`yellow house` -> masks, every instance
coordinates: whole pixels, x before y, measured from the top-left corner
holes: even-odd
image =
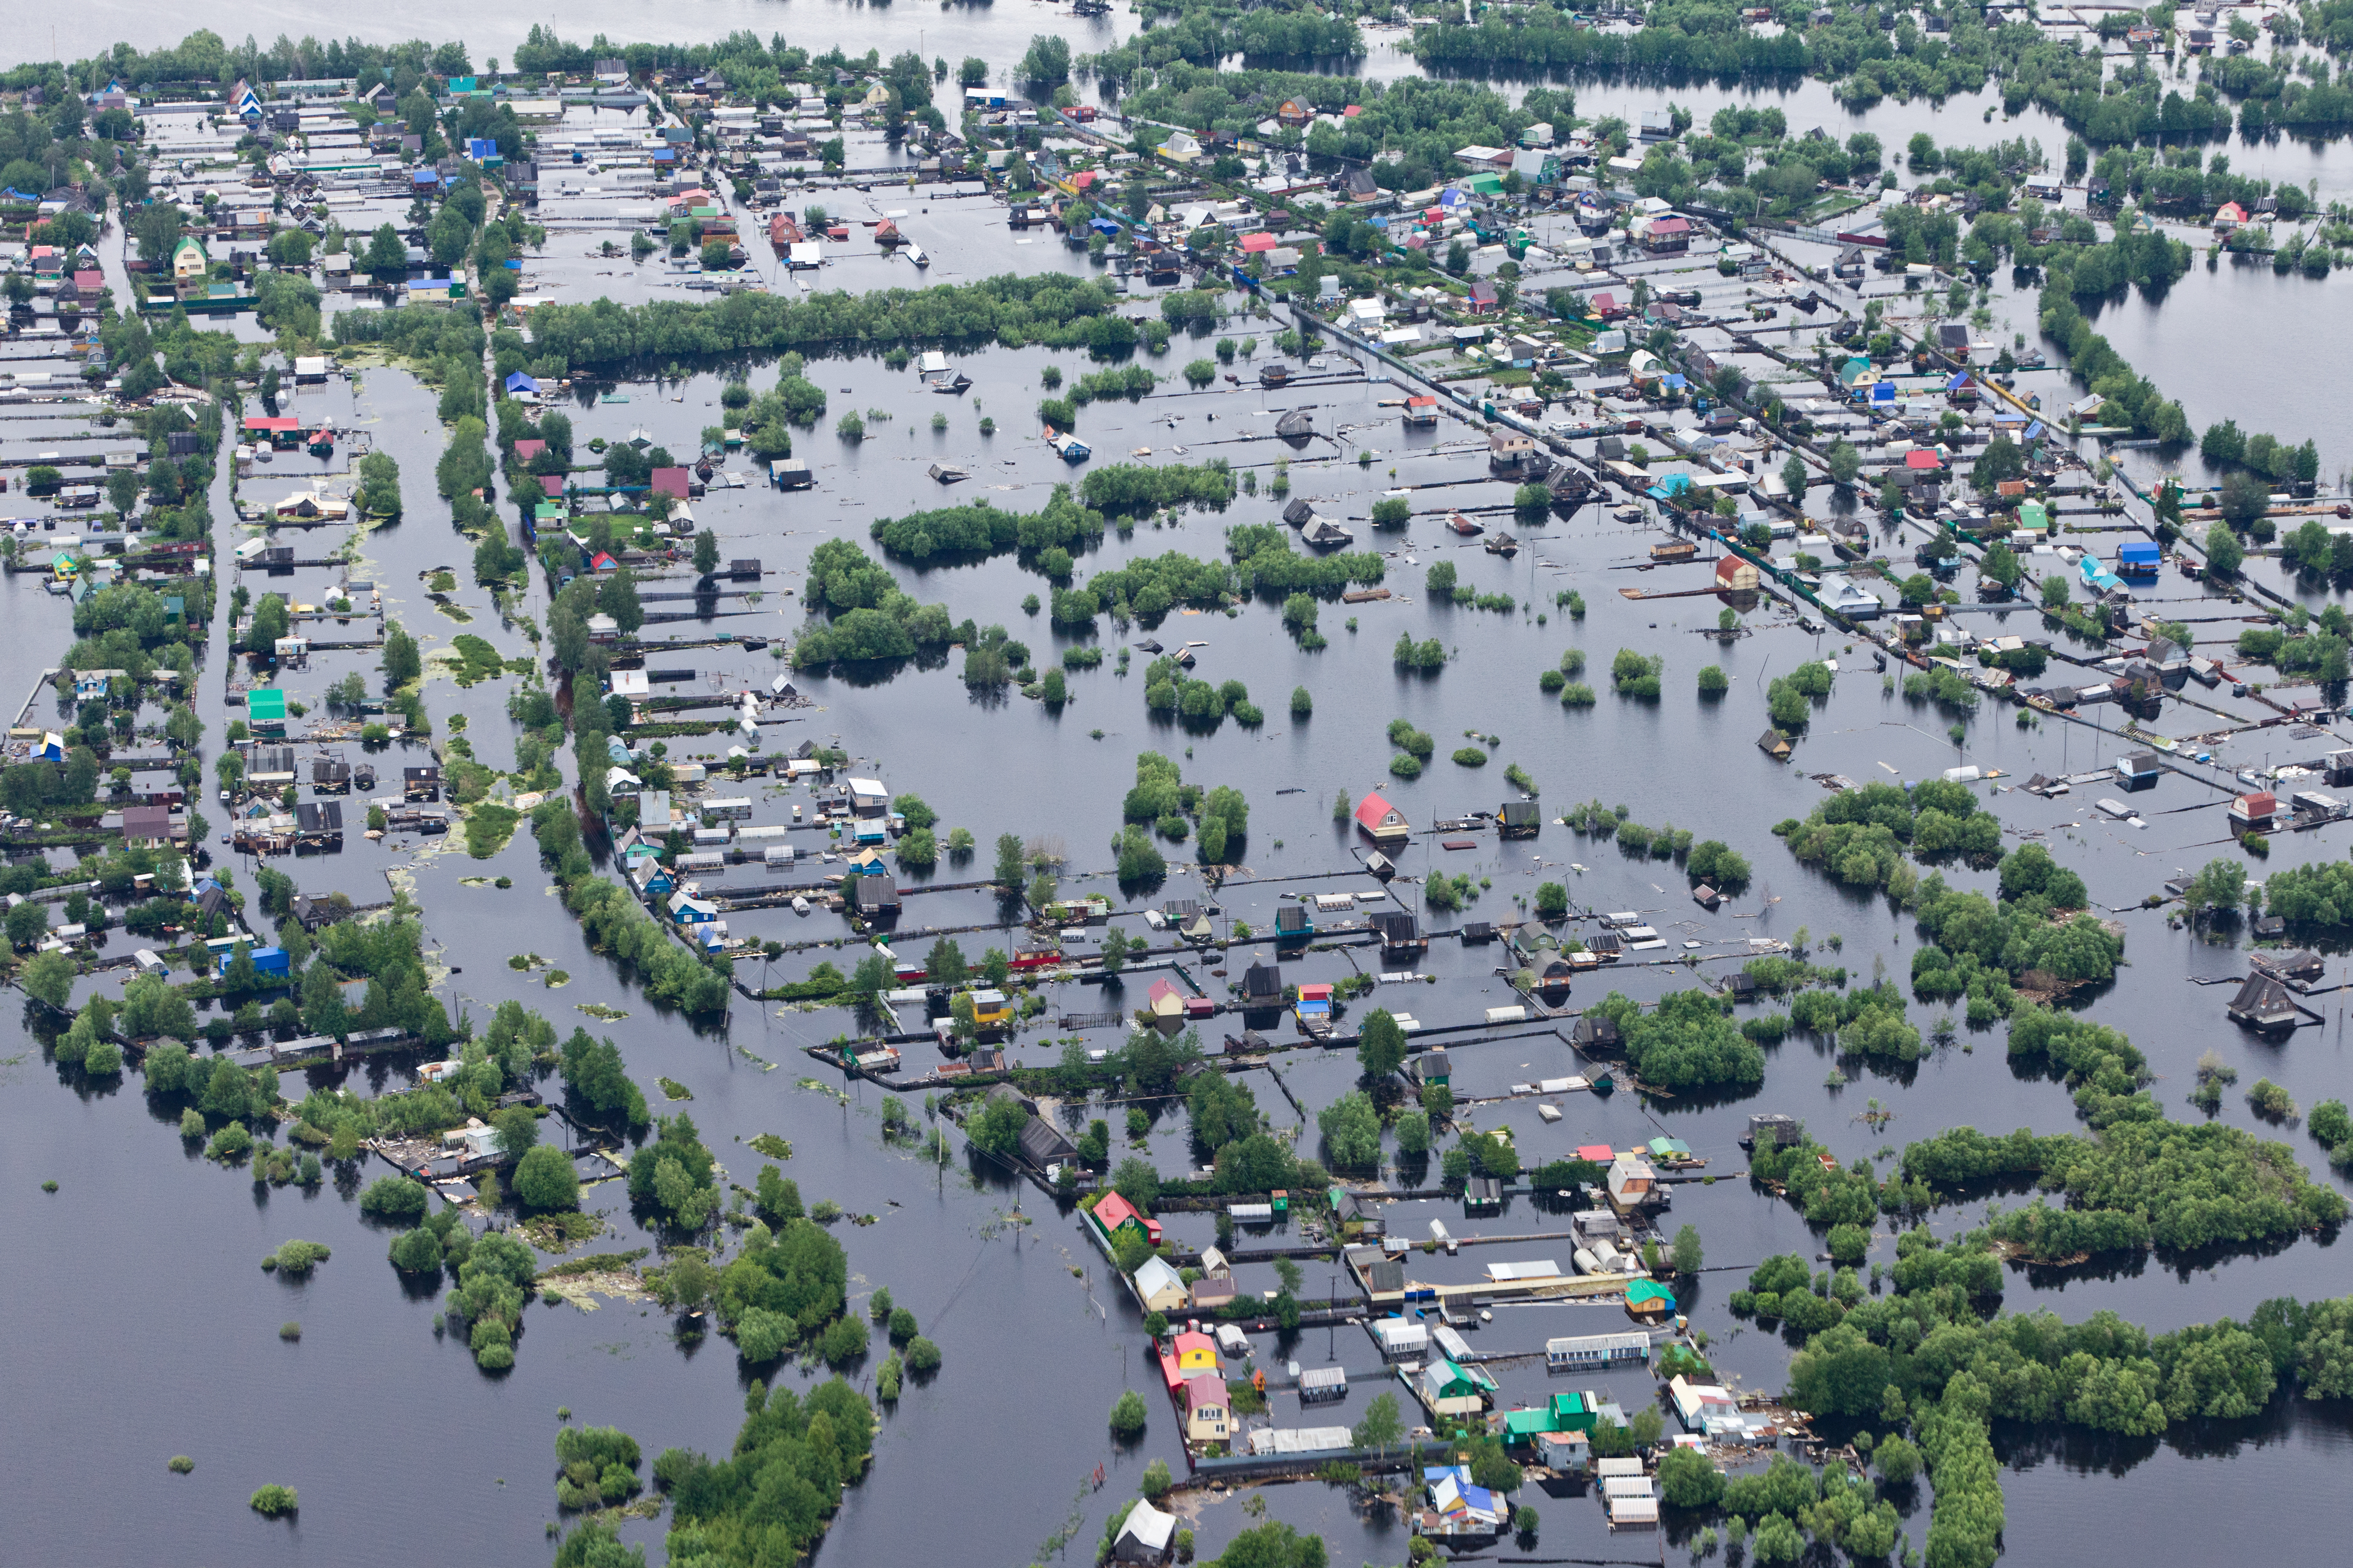
[[[1174,1345],[1178,1371],[1188,1379],[1198,1373],[1217,1374],[1219,1365],[1214,1342],[1206,1334],[1189,1331],[1176,1334]]]
[[[992,988],[973,991],[970,994],[976,1026],[986,1029],[1006,1025],[1011,1021],[1013,1011],[1012,1003],[1006,994]]]
[[[201,242],[193,237],[183,237],[176,245],[172,254],[172,273],[175,284],[206,280],[209,276],[210,265],[208,257]]]
[[[1230,1434],[1230,1422],[1227,1391],[1224,1384],[1214,1374],[1205,1373],[1189,1379],[1185,1385],[1187,1441],[1197,1443],[1225,1442]]]

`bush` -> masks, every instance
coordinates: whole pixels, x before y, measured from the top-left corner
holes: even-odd
[[[249,1507],[266,1517],[274,1518],[296,1511],[299,1504],[295,1489],[271,1483],[259,1489],[250,1497]]]
[[[570,1156],[552,1145],[541,1144],[527,1151],[518,1163],[510,1184],[516,1197],[525,1207],[543,1212],[570,1211],[578,1209],[580,1184]]]
[[[1657,1468],[1661,1500],[1672,1507],[1686,1509],[1713,1509],[1722,1500],[1727,1481],[1723,1474],[1701,1449],[1677,1447],[1661,1458]]]
[[[1141,1436],[1148,1423],[1145,1403],[1134,1390],[1127,1390],[1113,1403],[1110,1417],[1110,1427],[1113,1436],[1124,1441],[1132,1441]]]
[[[318,1263],[325,1261],[332,1255],[326,1245],[301,1240],[288,1240],[275,1252],[262,1259],[264,1271],[274,1271],[291,1279],[306,1279]]]
[[[1664,659],[1659,656],[1645,657],[1630,649],[1620,648],[1614,657],[1611,668],[1613,689],[1622,697],[1655,700],[1661,696]]]
[[[374,1182],[363,1194],[360,1201],[361,1212],[364,1216],[396,1223],[415,1224],[423,1218],[427,1210],[429,1194],[427,1188],[416,1181],[404,1177],[385,1177]]]

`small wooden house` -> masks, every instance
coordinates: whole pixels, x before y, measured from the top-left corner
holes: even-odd
[[[1368,793],[1356,809],[1355,818],[1360,829],[1377,844],[1386,847],[1403,843],[1409,837],[1410,827],[1404,816],[1377,791]]]
[[[2226,1016],[2243,1026],[2265,1033],[2292,1029],[2300,1016],[2282,981],[2259,970],[2250,973],[2226,1009]]]

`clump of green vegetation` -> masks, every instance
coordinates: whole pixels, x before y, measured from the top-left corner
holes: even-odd
[[[301,1337],[301,1327],[299,1321],[290,1321],[281,1325],[280,1331],[280,1340],[290,1342],[299,1342]]]
[[[1654,701],[1661,696],[1664,660],[1662,656],[1642,656],[1630,649],[1620,648],[1614,657],[1611,668],[1613,688],[1620,697]]]
[[[272,1519],[299,1510],[298,1494],[294,1489],[276,1484],[269,1484],[259,1489],[249,1500],[249,1508]]]
[[[561,1470],[557,1484],[558,1507],[575,1510],[623,1504],[643,1488],[638,1472],[642,1461],[637,1440],[614,1427],[566,1427],[558,1433],[555,1445]]]
[[[319,1263],[325,1261],[331,1255],[330,1248],[324,1245],[302,1240],[289,1240],[261,1261],[264,1271],[276,1271],[285,1278],[306,1279]]]
[[[195,1467],[193,1458],[185,1455],[174,1457],[167,1462],[167,1468],[174,1474],[185,1475],[191,1473]]]
[[[665,1076],[657,1078],[658,1085],[667,1098],[672,1100],[691,1100],[694,1095],[688,1087]]]

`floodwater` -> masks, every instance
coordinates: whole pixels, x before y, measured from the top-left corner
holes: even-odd
[[[1883,690],[1866,647],[1767,607],[1720,643],[1714,597],[1630,601],[1616,590],[1692,588],[1703,568],[1642,570],[1656,531],[1611,521],[1605,508],[1530,527],[1498,512],[1524,538],[1505,561],[1441,531],[1446,508],[1499,508],[1508,487],[1457,425],[1409,434],[1343,355],[1287,393],[1261,393],[1240,361],[1240,384],[1186,390],[1178,368],[1207,351],[1179,336],[1141,405],[1096,404],[1080,416],[1096,465],[1226,457],[1257,492],[1219,515],[1113,533],[1079,563],[1083,577],[1144,555],[1222,552],[1222,528],[1273,520],[1275,463],[1287,458],[1290,490],[1389,552],[1394,599],[1322,608],[1322,651],[1303,651],[1262,601],[1148,630],[1168,647],[1198,641],[1198,675],[1246,682],[1268,721],[1193,732],[1152,718],[1111,650],[1147,630],[1100,626],[1102,667],[1071,673],[1071,701],[975,695],[955,660],[883,679],[801,676],[815,706],[785,728],[839,745],[984,845],[1005,832],[1061,840],[1067,889],[1118,897],[1124,930],[1162,898],[1206,896],[1180,866],[1163,889],[1122,898],[1108,871],[1121,797],[1146,750],[1177,758],[1188,781],[1240,788],[1251,806],[1245,870],[1214,894],[1223,921],[1269,926],[1283,887],[1370,890],[1353,833],[1334,826],[1334,794],[1379,785],[1419,828],[1406,878],[1466,873],[1481,894],[1460,919],[1504,921],[1547,879],[1586,910],[1640,910],[1670,941],[1655,961],[1579,980],[1572,1006],[1617,989],[1645,1002],[1736,964],[1752,937],[1810,941],[1867,977],[1878,963],[1901,979],[1917,939],[1907,920],[1796,863],[1768,831],[1824,790],[1812,775],[1926,779],[1962,762],[2005,775],[1980,790],[2008,841],[2032,835],[2127,931],[2127,968],[2087,1006],[2150,1057],[2156,1093],[2181,1117],[2194,1062],[2213,1051],[2301,1103],[2343,1095],[2343,1004],[2277,1045],[2229,1026],[2221,990],[2189,984],[2243,973],[2240,931],[2181,931],[2140,907],[2167,878],[2233,852],[2222,828],[2228,776],[2348,742],[2278,730],[2217,743],[2215,765],[2136,795],[2146,826],[2108,822],[2091,806],[2104,784],[2049,802],[2005,787],[2036,772],[2082,773],[2137,748],[2108,729],[1986,708],[1957,746],[1944,717]],[[533,1306],[511,1374],[481,1374],[405,1290],[348,1185],[306,1195],[202,1162],[134,1077],[102,1091],[53,1065],[31,1020],[10,1016],[0,1041],[0,1223],[17,1256],[0,1299],[20,1344],[0,1374],[19,1552],[64,1564],[151,1556],[165,1540],[191,1562],[410,1564],[462,1539],[475,1557],[532,1562],[554,1518],[553,1442],[559,1405],[586,1423],[621,1425],[651,1454],[674,1445],[723,1452],[749,1376],[725,1341],[688,1339],[640,1303]],[[557,1024],[612,1035],[659,1108],[691,1111],[730,1177],[748,1186],[762,1159],[744,1145],[764,1132],[787,1139],[797,1183],[873,1224],[843,1223],[855,1293],[887,1286],[946,1358],[884,1416],[872,1470],[819,1550],[834,1564],[1082,1557],[1154,1457],[1182,1468],[1173,1417],[1158,1400],[1141,1444],[1119,1448],[1102,1424],[1153,1373],[1133,1309],[1080,1230],[1048,1196],[961,1152],[940,1169],[881,1138],[881,1091],[813,1066],[800,1053],[857,1026],[842,1012],[764,1007],[739,998],[724,1028],[695,1028],[657,1009],[588,949],[539,875],[528,832],[482,864],[461,843],[371,843],[279,863],[306,890],[386,898],[396,874],[424,910],[441,993],[477,1020],[519,998]],[[814,490],[713,489],[696,514],[728,556],[762,557],[762,614],[717,624],[754,635],[789,633],[816,544],[881,517],[977,499],[1031,510],[1079,477],[1031,435],[1041,371],[1091,369],[1082,354],[984,349],[958,358],[975,384],[961,399],[869,356],[814,362],[832,406],[797,443]],[[2341,1410],[2282,1401],[2260,1418],[2121,1445],[2005,1430],[2007,1539],[2014,1561],[2112,1553],[2122,1528],[2145,1551],[2227,1552],[2254,1491],[2300,1499],[2293,1540],[2317,1547],[2343,1531],[2331,1486],[2353,1438]],[[1527,1163],[1665,1131],[1738,1171],[1752,1111],[1798,1114],[1843,1160],[1962,1124],[2063,1131],[2076,1124],[2062,1087],[2009,1065],[1999,1029],[1957,1037],[1901,1072],[1847,1065],[1809,1042],[1780,1045],[1757,1094],[1718,1103],[1567,1096],[1556,1124],[1527,1097],[1488,1100],[1463,1119],[1513,1131]],[[428,391],[381,368],[294,395],[400,460],[408,514],[374,532],[353,574],[434,652],[461,631],[530,654],[521,617],[545,624],[543,584],[501,617],[430,496],[441,438]],[[2306,1237],[2266,1255],[2011,1272],[2005,1295],[2075,1319],[2106,1306],[2158,1330],[2353,1289],[2335,1237]],[[1748,1387],[1778,1386],[1788,1347],[1728,1316],[1723,1300],[1765,1256],[1820,1246],[1788,1205],[1736,1182],[1678,1188],[1670,1224],[1696,1226],[1711,1270],[1684,1302],[1723,1372]],[[1494,808],[1507,762],[1538,781],[1547,816],[1596,797],[1653,826],[1672,822],[1746,854],[1752,889],[1713,915],[1671,863],[1547,826],[1533,839],[1448,851],[1431,821]],[[2142,371],[2186,397],[2216,356],[2258,355],[2278,327],[2217,334],[2270,276],[2192,273],[2153,332],[2127,346],[2126,305],[2102,329]],[[994,209],[943,192],[891,194],[941,258],[931,279],[1089,267],[1050,239],[1024,247]],[[1006,625],[1040,663],[1071,643],[1019,603],[1047,591],[1010,556],[976,564],[893,565],[908,590],[956,617]],[[717,419],[725,374],[651,371],[574,410],[577,443],[644,426],[674,451]],[[1458,1025],[1514,998],[1498,951],[1440,937],[1411,987],[1386,987],[1426,1025]],[[1324,1533],[1336,1561],[1402,1562],[1404,1531],[1319,1483],[1269,1488],[1269,1516]],[[1282,1426],[1352,1422],[1382,1384],[1359,1329],[1260,1338],[1261,1364],[1339,1363],[1353,1374],[1346,1402],[1303,1415],[1279,1391]],[[1509,1032],[1455,1050],[1458,1094],[1500,1096],[1577,1069],[1548,1032]],[[1355,1086],[1351,1058],[1287,1052],[1244,1079],[1278,1129],[1295,1126]],[[1771,762],[1755,741],[1763,686],[1818,656],[1841,663],[1791,765]],[[425,687],[438,734],[460,716],[480,759],[512,764],[512,675],[461,689],[442,668]],[[69,635],[64,602],[13,577],[0,693],[19,692]],[[1025,8],[887,15],[927,50],[1009,58]],[[1612,1541],[1591,1498],[1530,1496],[1543,1521],[1535,1556],[1641,1559],[1651,1540]],[[1599,1331],[1609,1308],[1500,1308],[1481,1349],[1533,1351],[1550,1334]],[[986,893],[941,892],[910,900],[901,951],[996,917]],[[1047,1018],[1013,1043],[1019,1062],[1051,1061],[1072,1031],[1050,1025],[1115,1005],[1099,987],[1055,986]],[[2227,643],[2246,611],[2179,578],[2153,589],[2154,607]],[[594,298],[612,264],[552,237],[532,267],[557,297]],[[738,690],[782,668],[769,654],[703,649],[659,658]],[[736,931],[786,942],[848,938],[836,917],[773,910],[731,917]],[[1458,1234],[1550,1229],[1515,1198],[1501,1219],[1466,1220],[1453,1205],[1400,1205],[1400,1229],[1442,1216]],[[1666,660],[1656,704],[1609,695],[1607,667],[1621,647]],[[1424,602],[1426,569],[1445,559],[1483,594],[1510,594],[1508,612]],[[1409,718],[1438,742],[1420,779],[1393,781],[1385,726]],[[1567,710],[1536,688],[1538,673],[1579,647],[1596,706]],[[649,1245],[616,1185],[591,1189],[604,1251]],[[2343,856],[2352,828],[2276,836],[2266,869]],[[1171,1173],[1191,1165],[1182,1108],[1155,1107],[1144,1147]],[[2286,1142],[2320,1180],[2337,1180],[2299,1129],[2262,1124],[2234,1091],[2220,1116]],[[322,653],[280,680],[311,700],[372,656]],[[2244,384],[2248,428],[2296,429],[2298,395]],[[290,1237],[333,1248],[308,1284],[257,1268]],[[1202,1558],[1253,1521],[1232,1498],[1205,1500],[1196,1522]],[[1448,647],[1437,675],[1400,675],[1389,648],[1401,633]],[[242,1500],[265,1482],[295,1486],[299,1521],[268,1524]],[[1402,535],[1374,534],[1370,503],[1393,485],[1417,515]],[[907,270],[857,255],[822,286],[904,282]],[[1295,452],[1272,437],[1278,412],[1311,405],[1319,436]],[[790,26],[782,7],[709,7],[712,27]],[[228,658],[216,640],[199,712],[225,723]],[[803,976],[820,949],[739,972],[755,985]],[[1286,962],[1289,981],[1354,972],[1345,951]],[[1544,1393],[1525,1361],[1498,1367],[1507,1404]],[[51,441],[66,422],[0,426],[9,448]],[[1622,1373],[1579,1382],[1641,1403],[1650,1381]],[[566,18],[576,33],[646,26],[640,13]],[[244,487],[270,501],[300,481],[275,464]],[[849,408],[885,411],[860,445],[832,421]],[[213,499],[225,555],[238,532],[224,479]],[[1263,360],[1284,322],[1237,317]],[[1448,760],[1473,734],[1496,738],[1482,769]],[[349,1076],[370,1093],[407,1080],[378,1063]],[[2222,722],[2168,702],[2168,734]],[[269,584],[303,596],[334,575],[315,568]],[[1940,1234],[1972,1226],[1986,1205],[1937,1211]],[[459,576],[444,609],[423,580],[444,564]],[[1728,695],[1702,703],[1693,681],[1718,664]],[[78,13],[95,38],[129,25],[105,9]],[[974,478],[944,492],[925,474],[935,460]],[[2044,636],[2039,616],[2002,612],[2004,630]],[[763,789],[761,821],[807,796]],[[691,1104],[661,1105],[657,1076],[683,1084]],[[1945,868],[1957,885],[1990,889],[1989,873]],[[660,1521],[624,1530],[659,1554]],[[1200,1239],[1206,1216],[1176,1215],[1178,1237]],[[1894,1113],[1883,1131],[1861,1120],[1873,1099]],[[1271,1289],[1270,1268],[1246,1266],[1242,1289]],[[1293,721],[1288,693],[1304,686],[1314,711]]]

